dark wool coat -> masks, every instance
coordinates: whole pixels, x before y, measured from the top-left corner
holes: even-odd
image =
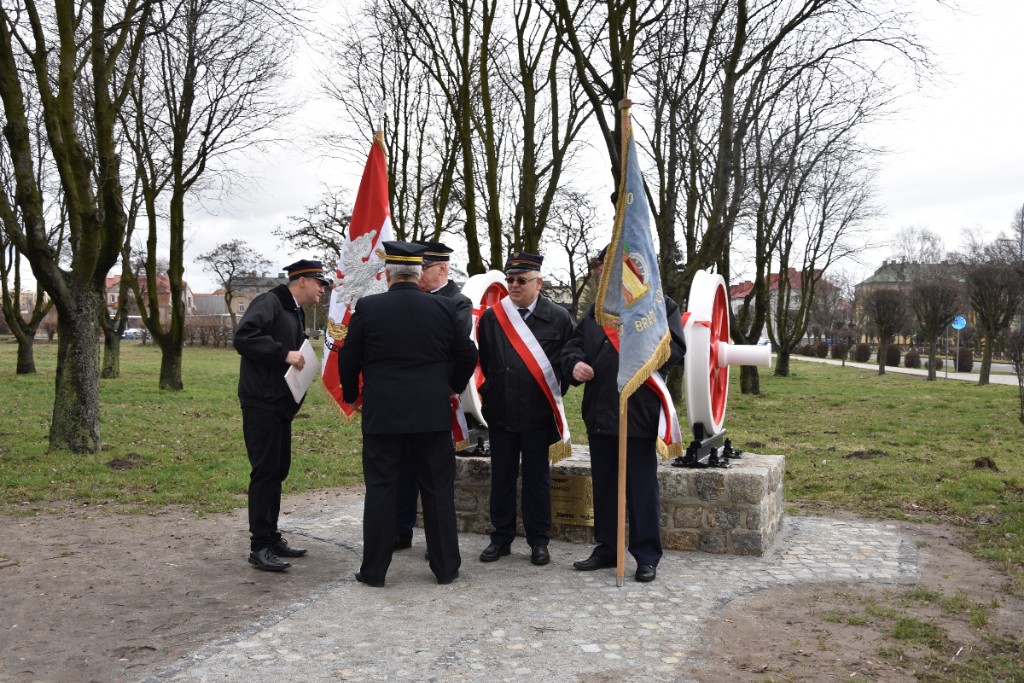
[[[489,308],[481,317],[477,331],[481,370],[485,379],[480,388],[483,415],[489,426],[510,431],[528,431],[544,429],[554,425],[553,411],[542,391],[501,327],[493,310]],[[562,379],[560,359],[563,348],[573,333],[574,323],[571,315],[563,308],[540,296],[532,314],[527,317],[526,323],[547,356],[564,391],[569,385]]]
[[[241,356],[238,390],[241,405],[259,407],[292,417],[297,413],[301,405],[296,403],[283,377],[289,368],[286,359],[289,352],[299,350],[306,338],[297,314],[298,307],[292,294],[285,284],[255,297],[245,312],[234,333],[233,340],[234,347]]]
[[[363,379],[362,430],[364,434],[399,434],[451,430],[449,388],[457,392],[464,390],[477,362],[477,350],[457,322],[454,302],[449,298],[421,292],[415,282],[397,282],[385,293],[367,296],[358,300],[344,343],[338,354],[338,365],[344,399],[351,404],[358,396],[360,371]]]
[[[583,361],[593,367],[595,376],[585,384],[582,413],[589,434],[618,434],[618,416],[619,396],[617,381],[619,355],[602,327],[594,319],[594,308],[591,307],[562,352],[562,370],[566,379],[575,386],[581,383],[572,378],[572,371],[577,362]],[[628,400],[628,437],[657,437],[661,404],[656,393],[644,384]],[[671,353],[669,361],[660,368],[663,378],[668,369],[682,361],[685,351],[680,311],[678,305],[666,297],[666,310],[671,338]]]
[[[460,288],[453,282],[449,282],[432,294],[444,296],[452,300],[455,305],[455,311],[460,327],[466,335],[470,334],[472,324],[473,304],[469,298],[461,293]]]

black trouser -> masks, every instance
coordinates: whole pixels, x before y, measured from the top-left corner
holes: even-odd
[[[522,462],[522,485],[521,490],[523,523],[528,544],[532,546],[548,546],[551,523],[550,470],[548,452],[552,437],[550,429],[516,432],[502,430],[491,427],[489,431],[491,454],[490,518],[494,529],[490,536],[491,542],[503,545],[511,544],[516,535],[516,504],[517,482]]]
[[[411,469],[403,469],[399,476],[397,495],[397,513],[395,534],[397,538],[412,540],[417,514],[419,490],[415,476]]]
[[[657,472],[659,459],[654,438],[627,437],[626,490],[626,505],[628,524],[628,551],[636,560],[637,564],[657,566],[663,554],[660,536],[660,499]],[[617,533],[618,469],[618,435],[592,435],[588,434],[591,464],[594,507],[594,534],[597,545],[592,554],[605,560],[616,559]]]
[[[370,582],[384,582],[391,561],[396,520],[396,501],[399,476],[402,469],[411,469],[419,486],[422,500],[424,526],[431,569],[437,578],[443,580],[453,577],[461,565],[454,500],[455,462],[451,431],[409,434],[363,434],[363,470],[366,489],[363,524],[363,557],[360,572]]]
[[[248,489],[248,510],[251,539],[251,550],[255,551],[274,545],[281,537],[278,527],[281,500],[282,484],[289,472],[291,459],[291,418],[276,412],[250,406],[243,406],[243,432],[251,468],[250,481]]]

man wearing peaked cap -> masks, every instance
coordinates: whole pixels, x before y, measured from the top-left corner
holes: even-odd
[[[251,540],[250,564],[261,570],[279,572],[291,566],[280,557],[301,557],[307,550],[289,546],[278,529],[282,484],[289,472],[291,459],[291,422],[302,404],[296,402],[284,378],[289,366],[302,370],[305,358],[299,350],[306,339],[303,306],[317,304],[328,283],[321,262],[301,259],[285,268],[290,280],[255,298],[245,312],[233,335],[233,345],[241,357],[238,392],[243,414],[243,433],[251,468],[248,496],[248,511]]]
[[[315,260],[300,260],[292,264],[284,267],[290,282],[303,278],[307,278],[316,280],[320,282],[325,286],[331,286],[331,281],[327,276],[322,262]]]
[[[493,529],[490,535],[490,543],[480,556],[481,562],[492,562],[509,553],[517,530],[516,514],[517,480],[522,470],[522,517],[533,565],[546,565],[550,560],[548,551],[551,515],[549,455],[557,453],[563,457],[569,447],[567,427],[561,402],[563,383],[558,370],[562,348],[573,332],[573,320],[565,309],[540,296],[543,280],[540,272],[542,256],[518,251],[510,256],[505,265],[509,296],[481,315],[477,330],[481,370],[485,379],[480,389],[483,413],[488,425],[491,448],[490,518]]]
[[[419,282],[419,286],[422,291],[451,298],[455,303],[457,316],[465,328],[465,333],[469,335],[472,322],[472,303],[467,296],[461,294],[458,286],[450,280],[450,255],[454,250],[439,242],[417,241],[414,243],[424,247],[422,272]]]
[[[439,242],[419,240],[412,243],[423,247],[423,265],[418,284],[421,291],[451,299],[455,304],[456,316],[461,328],[468,337],[472,324],[472,313],[473,305],[469,298],[461,293],[458,286],[449,280],[451,248]],[[417,512],[417,504],[419,493],[415,478],[410,470],[404,470],[400,477],[397,499],[397,519],[394,546],[395,550],[407,549],[411,547]]]
[[[412,470],[422,496],[425,534],[430,551],[429,566],[440,584],[453,582],[461,565],[454,501],[455,465],[451,432],[450,393],[463,391],[476,365],[477,351],[457,321],[453,300],[421,292],[418,284],[425,247],[404,242],[384,242],[388,291],[359,299],[337,359],[344,401],[354,403],[362,393],[363,470],[366,489],[363,523],[363,556],[356,580],[369,586],[383,587],[394,549],[398,481],[403,468]]]

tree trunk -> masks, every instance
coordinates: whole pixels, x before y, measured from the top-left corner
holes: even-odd
[[[784,377],[790,376],[790,352],[780,350],[776,357],[776,361],[775,376]]]
[[[927,381],[934,381],[937,379],[936,374],[936,365],[937,341],[935,337],[932,337],[929,342],[928,363],[928,372]]]
[[[161,342],[161,357],[160,380],[159,385],[161,390],[183,391],[183,383],[181,378],[182,358],[182,346],[174,342],[172,334],[167,334]]]
[[[34,362],[34,338],[35,328],[26,329],[16,321],[9,326],[18,343],[16,371],[17,375],[30,374],[35,374],[36,370]]]
[[[888,344],[884,341],[880,341],[877,352],[878,374],[881,375],[886,375],[886,366],[885,361],[887,353],[887,348]]]
[[[91,288],[71,294],[69,305],[58,313],[58,352],[55,396],[49,441],[51,450],[67,449],[75,453],[97,452],[100,448],[99,407],[99,361],[97,308],[102,302],[101,294]]]
[[[740,376],[741,394],[747,394],[760,395],[760,380],[758,367],[754,366],[740,366]]]
[[[35,374],[36,370],[34,360],[34,340],[33,336],[26,336],[16,335],[18,343],[17,357],[16,374],[20,375],[29,374]]]
[[[990,375],[992,360],[992,353],[993,341],[996,335],[988,335],[985,342],[981,366],[979,372],[979,385],[987,385],[990,381]]]
[[[120,374],[120,344],[121,338],[117,333],[115,328],[113,332],[104,332],[104,341],[102,363],[100,377],[104,379],[112,379],[119,378]]]

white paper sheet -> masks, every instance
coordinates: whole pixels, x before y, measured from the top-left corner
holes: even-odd
[[[296,403],[300,403],[309,387],[319,374],[320,363],[311,345],[307,339],[299,349],[305,360],[303,369],[299,370],[294,366],[290,366],[285,375],[285,380],[289,387]]]

